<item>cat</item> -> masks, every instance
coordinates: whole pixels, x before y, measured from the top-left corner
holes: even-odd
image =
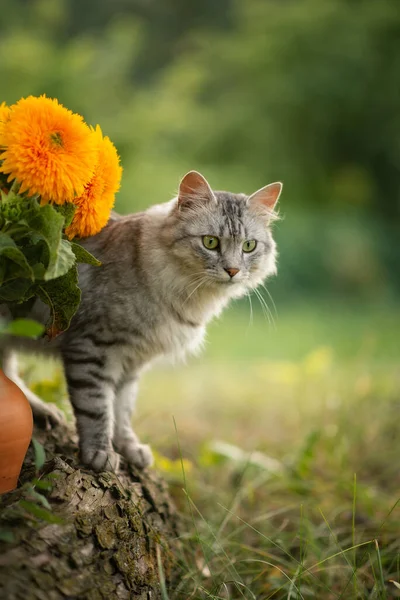
[[[38,350],[54,352],[62,358],[70,400],[74,411],[79,436],[80,458],[85,466],[97,471],[118,469],[120,455],[138,468],[144,468],[152,464],[152,453],[149,446],[141,443],[132,429],[131,420],[141,372],[157,358],[166,355],[179,359],[201,349],[207,323],[221,312],[231,299],[243,296],[276,272],[276,245],[272,237],[270,225],[277,216],[275,209],[282,187],[281,183],[268,184],[250,196],[212,190],[206,179],[197,171],[190,171],[181,180],[177,197],[166,203],[153,206],[144,212],[120,217],[114,214],[105,228],[98,234],[83,241],[83,245],[101,261],[102,267],[79,265],[79,284],[82,290],[81,304],[68,330],[50,342],[38,341]],[[7,375],[21,387],[30,401],[35,417],[45,417],[57,424],[61,415],[54,406],[45,403],[30,391],[18,375],[14,350],[4,352],[3,367]],[[44,323],[48,317],[47,308],[38,301],[32,316]]]

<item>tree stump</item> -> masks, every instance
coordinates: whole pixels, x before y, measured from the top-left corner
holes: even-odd
[[[50,481],[51,489],[45,493],[49,505],[36,496],[29,483],[35,479],[35,462],[33,448],[29,449],[20,477],[21,486],[16,490],[0,497],[0,529],[3,539],[0,543],[0,598],[7,600],[52,600],[80,598],[90,600],[103,599],[127,599],[154,600],[162,597],[160,581],[168,584],[172,575],[177,547],[178,519],[164,483],[153,471],[140,472],[123,465],[118,474],[107,472],[97,474],[79,467],[76,439],[73,432],[64,425],[49,431],[35,430],[34,437],[44,446],[47,459],[38,476],[40,480]]]

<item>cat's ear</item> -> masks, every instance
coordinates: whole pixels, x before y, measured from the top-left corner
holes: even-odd
[[[268,212],[273,212],[275,206],[280,196],[282,190],[283,184],[280,182],[276,182],[268,185],[260,189],[253,194],[249,197],[248,202],[249,206],[262,208],[265,207]]]
[[[197,171],[189,171],[182,179],[180,183],[178,195],[178,208],[184,208],[215,200],[215,198],[210,186],[205,178]]]

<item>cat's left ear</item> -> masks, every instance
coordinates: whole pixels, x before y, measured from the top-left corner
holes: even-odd
[[[185,208],[211,201],[216,199],[205,177],[196,171],[189,171],[182,179],[180,183],[178,195],[178,208]]]
[[[283,184],[280,182],[276,182],[268,185],[260,189],[253,194],[249,197],[248,202],[249,206],[257,207],[256,206],[261,208],[265,207],[269,212],[272,212],[280,196],[282,190]]]

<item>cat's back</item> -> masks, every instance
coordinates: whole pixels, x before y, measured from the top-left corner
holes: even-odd
[[[173,306],[167,290],[172,287],[172,282],[160,276],[160,272],[166,274],[168,248],[159,251],[157,240],[169,209],[169,205],[153,207],[148,211],[123,217],[113,216],[107,226],[97,235],[83,242],[84,247],[102,262],[100,268],[82,264],[79,269],[79,284],[82,290],[82,300],[78,313],[74,319],[68,337],[82,334],[88,327],[96,330],[97,338],[100,334],[110,337],[117,333],[124,347],[133,345],[145,361],[161,354],[167,354],[178,357],[198,347],[204,334],[203,323],[195,323],[181,315],[179,309]],[[154,246],[158,246],[156,256],[152,257]]]
[[[82,241],[82,245],[97,258],[101,262],[103,267],[107,267],[111,264],[115,265],[136,256],[142,235],[143,225],[146,218],[146,213],[142,212],[129,215],[121,216],[113,213],[107,225],[96,235]]]
[[[79,279],[79,285],[82,290],[82,302],[94,293],[100,299],[103,293],[112,302],[114,294],[126,295],[137,279],[141,279],[141,250],[144,222],[147,218],[145,213],[137,213],[130,215],[111,219],[105,228],[97,235],[82,241],[82,246],[100,261],[101,265],[97,267],[92,265],[82,264],[78,267]]]
[[[148,286],[149,274],[149,268],[147,258],[154,241],[158,236],[163,224],[171,209],[171,202],[158,205],[154,205],[145,211],[122,216],[113,212],[106,227],[98,234],[82,241],[82,245],[101,262],[101,266],[97,268],[90,265],[79,265],[79,282],[84,291],[92,284],[98,288],[103,288],[115,293],[126,296],[129,291],[134,291],[139,284],[143,287]]]
[[[85,329],[88,324],[98,324],[99,329],[104,326],[121,328],[124,320],[128,318],[136,302],[137,290],[141,281],[140,254],[139,246],[141,242],[142,232],[143,212],[132,215],[115,218],[111,218],[106,227],[98,234],[81,242],[83,247],[100,261],[101,265],[80,264],[78,268],[78,284],[81,290],[81,301],[77,312],[72,321],[71,326],[66,338],[76,335],[77,331]]]

